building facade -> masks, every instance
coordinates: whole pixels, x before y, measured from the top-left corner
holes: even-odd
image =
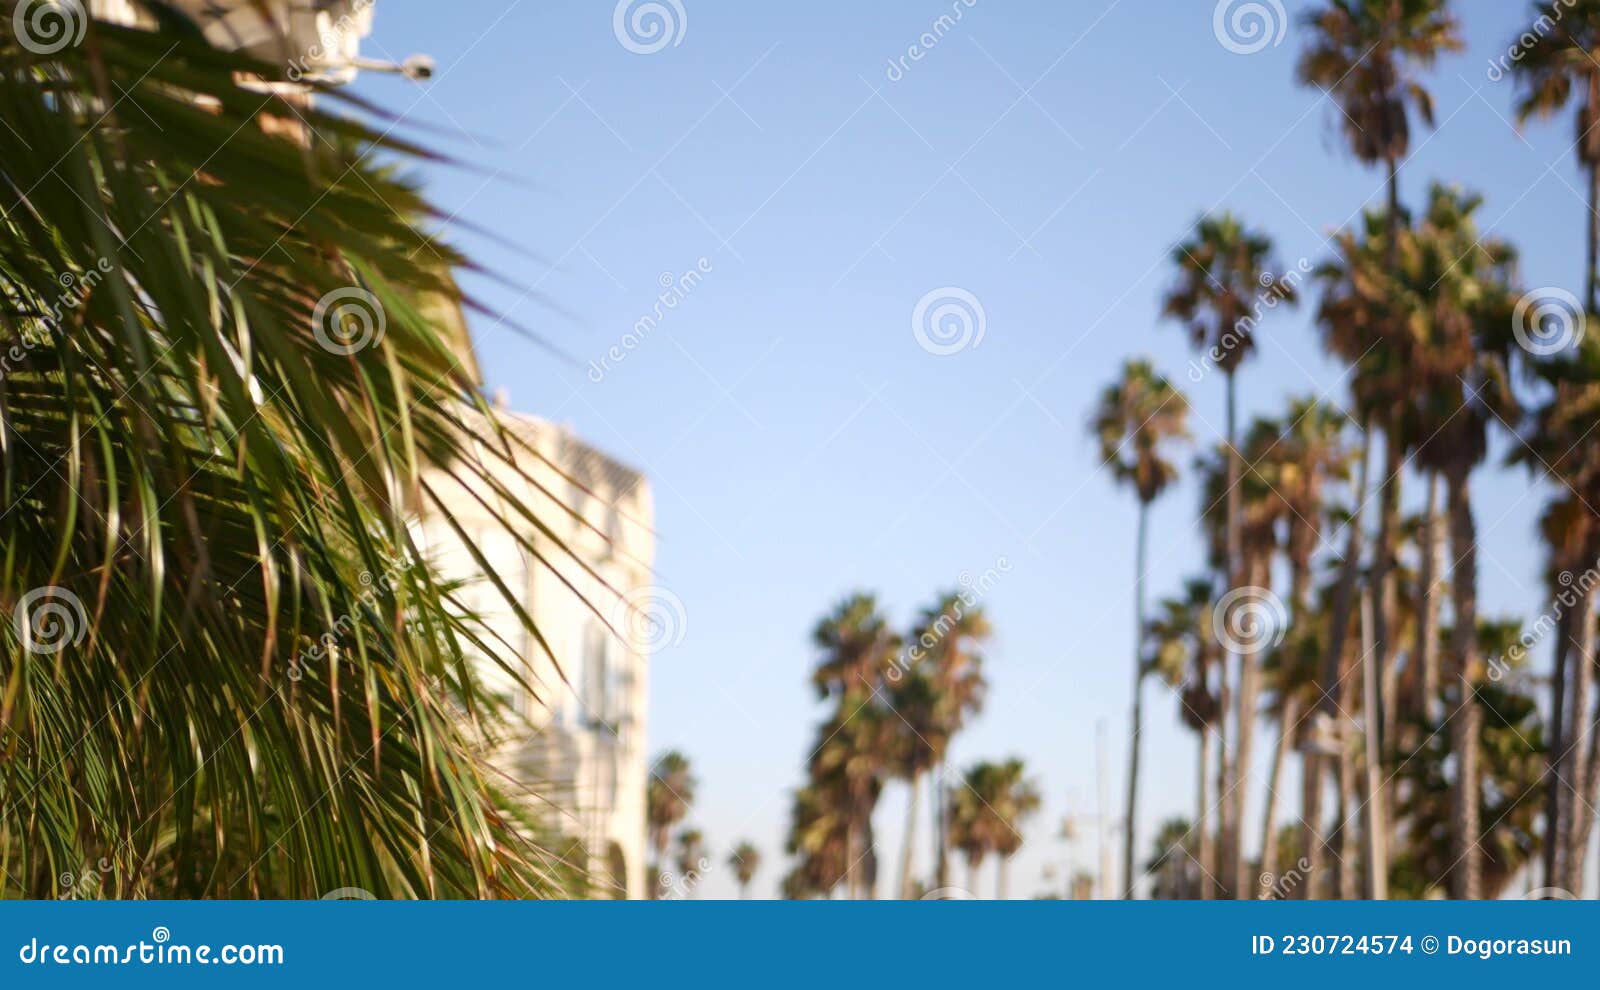
[[[483,654],[472,657],[487,687],[508,700],[517,720],[494,742],[493,761],[507,790],[524,795],[526,807],[550,827],[583,843],[596,897],[645,897],[647,643],[629,635],[628,595],[649,586],[654,544],[651,494],[646,478],[575,437],[568,429],[529,416],[499,413],[515,462],[485,455],[497,478],[550,532],[526,531],[534,549],[530,556],[478,499],[498,504],[492,493],[463,491],[457,481],[441,478],[434,487],[443,495],[455,488],[449,510],[504,586],[517,592],[549,650],[528,633],[454,527],[436,513],[419,521],[418,543],[444,578],[463,582],[461,600],[520,662],[524,686]]]

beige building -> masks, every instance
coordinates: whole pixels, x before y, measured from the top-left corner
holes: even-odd
[[[436,485],[442,495],[454,489],[451,511],[500,580],[519,594],[555,659],[525,629],[451,526],[441,518],[423,518],[417,542],[446,579],[464,580],[463,603],[515,649],[533,696],[485,656],[474,658],[488,687],[509,699],[522,724],[497,745],[494,759],[510,789],[525,788],[530,808],[560,832],[580,839],[590,854],[589,870],[614,896],[641,897],[645,894],[646,715],[649,636],[639,634],[637,603],[649,587],[654,538],[651,495],[645,478],[575,437],[568,429],[528,416],[501,412],[501,423],[515,440],[516,468],[486,456],[497,477],[552,533],[524,532],[535,551],[530,557],[484,506],[452,480]]]

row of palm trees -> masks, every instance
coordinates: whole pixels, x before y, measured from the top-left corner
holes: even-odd
[[[1480,196],[1435,182],[1416,211],[1402,204],[1399,179],[1415,122],[1432,125],[1432,102],[1419,72],[1461,45],[1458,21],[1446,0],[1331,0],[1311,12],[1298,77],[1336,102],[1350,153],[1385,172],[1388,203],[1334,236],[1331,255],[1311,272],[1323,347],[1348,368],[1349,412],[1310,396],[1239,431],[1237,378],[1270,311],[1297,304],[1309,290],[1274,262],[1270,238],[1230,214],[1203,217],[1172,254],[1176,275],[1163,307],[1223,374],[1228,397],[1224,443],[1199,457],[1209,569],[1146,612],[1144,560],[1147,509],[1178,477],[1177,452],[1188,439],[1188,404],[1181,391],[1145,361],[1131,361],[1101,396],[1090,426],[1115,477],[1133,490],[1140,506],[1135,611],[1138,629],[1123,870],[1132,891],[1142,680],[1153,672],[1178,689],[1182,717],[1199,741],[1196,816],[1177,830],[1169,822],[1152,863],[1158,891],[1193,890],[1201,897],[1258,895],[1251,871],[1276,878],[1280,863],[1293,863],[1296,896],[1496,896],[1541,848],[1546,885],[1579,891],[1600,774],[1596,761],[1594,572],[1600,553],[1600,468],[1586,440],[1600,413],[1600,347],[1581,333],[1584,312],[1553,323],[1545,297],[1521,292],[1513,247],[1479,229]],[[1546,712],[1540,712],[1521,664],[1534,638],[1517,622],[1480,618],[1472,477],[1488,456],[1491,430],[1509,436],[1512,460],[1554,489],[1541,526],[1548,552],[1554,670]],[[1592,209],[1600,199],[1600,0],[1537,4],[1540,28],[1512,66],[1523,121],[1578,103],[1578,155],[1589,177]],[[1256,732],[1264,725],[1273,731],[1257,860],[1248,859],[1247,796],[1253,788]],[[1280,774],[1298,753],[1302,780],[1299,828],[1278,825]],[[1588,222],[1586,313],[1596,313],[1600,213]],[[1420,484],[1419,513],[1403,513],[1402,486]],[[1198,865],[1199,881],[1171,856],[1177,845]]]
[[[975,885],[977,869],[990,854],[997,856],[999,889],[1005,890],[1007,862],[1022,846],[1021,824],[1039,808],[1040,798],[1020,759],[977,763],[961,774],[952,774],[945,765],[952,739],[981,710],[985,696],[984,647],[993,630],[973,590],[945,592],[921,611],[904,638],[893,631],[873,594],[857,593],[845,598],[815,626],[812,639],[819,655],[811,681],[827,710],[808,761],[806,783],[794,795],[787,850],[795,860],[782,885],[786,897],[827,897],[839,890],[852,899],[877,897],[879,865],[872,821],[885,783],[895,778],[907,783],[908,805],[897,892],[904,899],[950,889],[949,853],[961,852]],[[924,783],[932,777],[934,841],[932,873],[919,879],[915,871],[915,845]]]
[[[677,750],[669,750],[657,757],[652,766],[646,787],[646,823],[652,858],[648,871],[650,880],[649,894],[653,899],[668,895],[691,897],[710,864],[703,834],[697,827],[682,827],[674,837],[672,830],[686,819],[695,799],[698,782],[687,757]],[[746,897],[763,860],[759,848],[748,840],[739,840],[730,849],[726,862],[739,888],[741,897]],[[673,850],[672,864],[677,872],[675,878],[666,871],[669,849]]]

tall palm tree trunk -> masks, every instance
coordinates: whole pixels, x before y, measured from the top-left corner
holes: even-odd
[[[1230,592],[1244,585],[1244,566],[1242,539],[1242,455],[1237,446],[1237,395],[1236,370],[1230,368],[1225,375],[1227,468],[1226,517],[1227,584]],[[1230,778],[1218,793],[1225,809],[1222,821],[1225,878],[1231,889],[1230,895],[1237,898],[1249,896],[1239,884],[1243,874],[1242,839],[1243,781],[1247,779],[1248,765],[1239,763],[1240,750],[1249,730],[1241,718],[1236,724],[1235,750],[1232,756],[1223,747],[1222,760]],[[1221,676],[1226,684],[1229,665],[1225,657]],[[1241,680],[1243,675],[1244,657],[1239,653],[1238,663]],[[1240,700],[1242,705],[1244,694],[1241,683]],[[1226,720],[1227,714],[1224,708],[1222,718]]]
[[[1352,810],[1357,804],[1358,788],[1355,762],[1347,744],[1337,757],[1336,802],[1336,822],[1329,840],[1336,850],[1337,895],[1340,900],[1353,900],[1358,897],[1359,889],[1358,856],[1350,819],[1355,814]]]
[[[1571,616],[1576,624],[1576,655],[1572,664],[1569,728],[1565,747],[1570,767],[1563,784],[1577,792],[1566,797],[1568,828],[1562,873],[1564,880],[1561,886],[1576,893],[1581,889],[1583,864],[1590,830],[1593,822],[1590,780],[1594,772],[1596,727],[1589,719],[1590,701],[1593,686],[1596,628],[1592,611],[1594,596],[1592,590],[1581,589]]]
[[[1218,709],[1217,728],[1218,748],[1215,770],[1215,807],[1217,819],[1215,876],[1219,888],[1218,897],[1224,899],[1233,896],[1232,883],[1231,844],[1228,840],[1232,804],[1228,796],[1230,756],[1228,723],[1231,698],[1224,656],[1223,664],[1219,666]]]
[[[1441,572],[1438,508],[1439,475],[1430,471],[1427,476],[1425,504],[1422,528],[1417,633],[1415,648],[1419,666],[1419,696],[1416,711],[1424,715],[1430,726],[1436,724],[1442,714],[1439,696],[1439,646],[1441,599],[1434,587]]]
[[[1211,900],[1221,892],[1215,890],[1213,879],[1216,871],[1215,846],[1209,828],[1210,805],[1209,776],[1211,760],[1211,733],[1209,725],[1202,725],[1198,734],[1197,807],[1194,827],[1197,837],[1202,874],[1200,881],[1200,899]]]
[[[1234,847],[1232,855],[1234,897],[1240,899],[1250,899],[1253,890],[1249,876],[1249,864],[1244,845],[1244,825],[1246,814],[1260,686],[1260,651],[1253,646],[1240,656],[1238,684],[1237,717],[1233,788],[1233,833]],[[1247,583],[1253,577],[1265,581],[1265,576],[1260,577],[1253,567],[1246,576]]]
[[[1558,618],[1553,674],[1550,681],[1551,701],[1551,722],[1548,732],[1552,743],[1549,749],[1545,801],[1545,840],[1543,854],[1545,886],[1560,887],[1564,885],[1564,855],[1567,838],[1563,811],[1567,789],[1564,777],[1565,757],[1568,748],[1566,723],[1571,717],[1564,711],[1567,696],[1572,613],[1564,610]]]
[[[909,793],[906,831],[903,843],[900,883],[900,898],[907,900],[912,899],[914,883],[912,872],[914,856],[914,841],[921,796],[923,773],[919,771],[913,773],[909,782]]]
[[[941,758],[932,787],[933,792],[935,855],[935,888],[944,888],[950,885],[948,853],[949,849],[948,830],[949,801],[946,783],[947,763]]]
[[[1351,519],[1347,523],[1347,542],[1332,602],[1328,648],[1322,677],[1322,694],[1317,706],[1330,721],[1339,716],[1339,708],[1349,711],[1353,700],[1351,686],[1345,682],[1345,648],[1363,547],[1362,522],[1367,495],[1372,436],[1370,418],[1364,417],[1361,424],[1362,446],[1354,490],[1355,506]],[[1337,815],[1335,826],[1326,842],[1338,845],[1337,859],[1347,863],[1351,853],[1344,816],[1355,785],[1346,746],[1336,757]],[[1307,836],[1308,859],[1320,869],[1323,864],[1320,813],[1320,782],[1314,781],[1315,787],[1303,791],[1308,796],[1314,795],[1316,807],[1302,817]],[[1343,899],[1350,898],[1351,870],[1340,867],[1338,871],[1337,895]],[[1320,756],[1311,760],[1313,778],[1319,776],[1323,762]]]
[[[1282,771],[1298,719],[1300,707],[1299,698],[1290,691],[1281,693],[1277,716],[1279,732],[1270,767],[1263,821],[1260,869],[1260,884],[1269,885],[1277,881],[1277,843],[1276,839],[1278,806],[1277,793],[1281,783]]]
[[[1136,845],[1136,810],[1142,727],[1142,688],[1144,668],[1141,644],[1144,633],[1144,595],[1149,503],[1141,498],[1137,527],[1136,550],[1134,667],[1128,778],[1122,864],[1126,899],[1133,899],[1135,895],[1134,853]]]
[[[1450,519],[1451,553],[1455,560],[1452,577],[1454,620],[1452,644],[1461,691],[1462,706],[1451,720],[1451,742],[1457,762],[1452,829],[1452,851],[1455,864],[1451,876],[1452,895],[1457,899],[1474,900],[1482,897],[1483,854],[1480,845],[1481,792],[1479,762],[1482,710],[1476,699],[1475,684],[1478,675],[1475,524],[1471,508],[1467,468],[1457,467],[1446,473],[1447,505]]]
[[[1302,850],[1307,866],[1305,879],[1298,889],[1298,898],[1308,900],[1315,900],[1322,885],[1324,858],[1322,820],[1323,763],[1321,755],[1312,751],[1303,751],[1301,755],[1302,772],[1301,791],[1301,808]]]
[[[998,900],[1009,900],[1009,863],[1010,857],[1005,855],[997,855],[997,876],[996,887]]]
[[[979,868],[981,864],[981,860],[969,857],[967,859],[967,892],[974,898],[978,898],[978,888]]]

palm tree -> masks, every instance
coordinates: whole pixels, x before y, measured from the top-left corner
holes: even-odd
[[[1132,897],[1138,780],[1142,725],[1142,684],[1149,665],[1141,654],[1145,623],[1144,597],[1149,507],[1177,478],[1177,469],[1170,457],[1174,445],[1187,438],[1188,403],[1181,392],[1146,360],[1127,361],[1119,380],[1104,390],[1092,416],[1091,431],[1099,443],[1101,459],[1116,480],[1133,488],[1139,503],[1136,548],[1134,668],[1128,784],[1124,824],[1123,872],[1129,893]]]
[[[733,872],[739,887],[741,899],[747,899],[750,885],[759,869],[761,862],[761,852],[751,841],[743,840],[735,845],[728,858],[728,865]]]
[[[0,335],[13,355],[0,395],[5,450],[0,540],[7,548],[0,603],[32,620],[7,624],[0,664],[8,754],[0,764],[0,856],[5,896],[51,897],[57,872],[103,859],[113,864],[107,893],[122,897],[310,897],[350,885],[387,897],[551,896],[570,890],[528,814],[495,784],[481,745],[513,717],[464,657],[481,652],[521,684],[520,662],[470,617],[413,546],[407,522],[423,511],[453,522],[444,488],[493,493],[487,506],[527,553],[542,519],[497,480],[511,442],[492,424],[468,345],[436,315],[465,305],[450,273],[466,259],[420,226],[439,213],[399,173],[422,156],[348,104],[335,115],[308,101],[240,87],[244,77],[287,83],[283,68],[214,49],[170,12],[162,34],[88,19],[83,43],[43,54],[0,35],[0,185],[10,192],[0,224]],[[517,592],[496,587],[519,624],[544,645]],[[40,622],[47,605],[70,623]],[[66,641],[41,642],[48,630],[67,630]]]
[[[1594,617],[1596,590],[1589,574],[1600,554],[1600,524],[1593,507],[1600,504],[1600,463],[1586,437],[1600,411],[1600,350],[1588,339],[1577,353],[1544,361],[1537,370],[1549,387],[1548,398],[1533,414],[1514,455],[1536,476],[1555,481],[1560,495],[1546,510],[1540,524],[1549,552],[1549,593],[1559,615],[1555,670],[1551,682],[1549,778],[1547,784],[1544,866],[1547,886],[1578,890],[1593,817],[1591,809],[1600,779],[1600,755],[1595,749],[1600,727],[1591,712],[1597,634]]]
[[[1457,22],[1446,0],[1326,0],[1326,6],[1309,11],[1304,20],[1312,38],[1297,66],[1300,83],[1325,90],[1336,101],[1341,112],[1340,128],[1354,157],[1365,165],[1384,165],[1387,175],[1390,260],[1401,221],[1398,168],[1410,149],[1412,114],[1431,128],[1434,123],[1433,100],[1416,75],[1418,70],[1431,67],[1440,53],[1460,51],[1463,47]]]
[[[1405,219],[1400,200],[1399,169],[1410,149],[1412,115],[1431,128],[1434,123],[1433,100],[1417,73],[1432,66],[1440,53],[1459,51],[1463,47],[1458,24],[1445,0],[1327,0],[1326,6],[1309,11],[1305,19],[1311,39],[1297,66],[1300,82],[1327,91],[1339,106],[1341,130],[1354,157],[1365,165],[1383,165],[1387,176],[1387,208],[1384,212],[1383,267],[1393,269],[1398,262],[1399,238]],[[1400,507],[1399,475],[1405,455],[1403,424],[1396,421],[1392,409],[1382,408],[1377,412],[1385,437],[1385,468],[1379,486],[1379,530],[1372,569],[1375,603],[1373,625],[1377,667],[1381,677],[1393,669],[1396,640],[1389,627],[1397,603],[1392,575]],[[1340,617],[1348,608],[1349,588],[1335,601],[1335,649],[1342,637]]]
[[[694,801],[698,783],[687,757],[677,750],[670,750],[657,757],[651,768],[646,791],[646,819],[653,856],[652,872],[659,881],[671,835],[671,830],[686,817]]]
[[[1022,847],[1021,826],[1040,808],[1041,800],[1036,787],[1026,779],[1025,766],[1020,759],[1012,758],[1001,762],[981,762],[968,769],[954,795],[954,817],[961,840],[959,847],[966,851],[974,885],[977,867],[986,853],[997,855],[997,899],[1007,899],[1009,859]]]
[[[1490,898],[1504,897],[1512,881],[1532,858],[1537,845],[1538,783],[1548,760],[1538,705],[1529,691],[1529,675],[1518,660],[1521,623],[1514,621],[1480,622],[1477,638],[1479,652],[1498,658],[1498,680],[1481,683],[1466,703],[1478,709],[1476,747],[1483,817],[1491,826],[1477,841],[1482,851],[1482,896]],[[1418,898],[1437,896],[1439,879],[1453,876],[1457,853],[1454,842],[1456,785],[1445,776],[1452,755],[1459,756],[1453,736],[1441,722],[1421,716],[1413,734],[1420,742],[1400,760],[1396,768],[1402,783],[1397,809],[1409,841],[1392,866],[1396,896]]]
[[[1290,605],[1293,615],[1289,642],[1272,659],[1279,739],[1269,776],[1267,813],[1263,823],[1261,872],[1275,874],[1276,831],[1275,796],[1284,759],[1302,710],[1315,707],[1322,700],[1323,664],[1311,662],[1308,651],[1326,648],[1325,622],[1314,601],[1312,561],[1325,529],[1327,487],[1349,480],[1353,452],[1346,436],[1347,416],[1314,397],[1291,401],[1283,424],[1264,420],[1254,427],[1255,439],[1246,445],[1262,452],[1251,462],[1266,482],[1270,498],[1278,501],[1285,530],[1284,545],[1290,577]],[[1320,878],[1321,758],[1313,747],[1302,747],[1302,849],[1311,866],[1300,892],[1311,897]]]
[[[1213,582],[1202,577],[1186,581],[1181,595],[1160,601],[1145,630],[1154,670],[1170,686],[1179,690],[1180,719],[1197,735],[1196,816],[1192,827],[1197,835],[1183,847],[1192,848],[1202,877],[1196,883],[1199,898],[1209,900],[1217,894],[1211,879],[1216,875],[1215,846],[1207,821],[1212,811],[1209,788],[1212,734],[1222,709],[1210,685],[1212,673],[1220,663],[1220,645],[1210,626],[1215,597]],[[1157,850],[1170,850],[1172,843],[1158,838]]]
[[[1589,214],[1586,225],[1586,308],[1589,313],[1600,312],[1600,116],[1600,70],[1595,61],[1600,55],[1600,0],[1549,0],[1533,5],[1534,21],[1541,29],[1524,35],[1531,43],[1517,43],[1521,55],[1509,68],[1520,89],[1516,110],[1519,123],[1556,114],[1576,98],[1576,152],[1588,178]]]
[[[1263,233],[1251,230],[1239,218],[1227,213],[1200,218],[1191,239],[1175,248],[1171,259],[1179,277],[1163,299],[1163,314],[1184,324],[1195,347],[1203,349],[1208,361],[1223,370],[1226,384],[1226,573],[1229,590],[1245,585],[1244,573],[1243,526],[1240,483],[1243,469],[1237,434],[1237,369],[1255,347],[1255,335],[1266,309],[1297,303],[1299,293],[1294,280],[1283,275],[1272,260],[1272,241]],[[1242,834],[1236,817],[1225,807],[1223,854],[1225,881],[1243,877]],[[1237,779],[1247,778],[1253,726],[1240,722],[1235,747],[1236,760],[1243,761]],[[1234,788],[1234,804],[1243,798]]]
[[[818,729],[819,742],[809,762],[812,779],[833,779],[843,790],[841,811],[846,821],[846,881],[851,898],[874,897],[877,871],[876,847],[872,837],[872,817],[886,776],[893,766],[902,724],[882,690],[888,671],[897,668],[900,639],[890,630],[872,595],[858,592],[844,599],[813,629],[813,643],[821,652],[811,678],[820,698],[834,702],[834,709]]]
[[[691,897],[706,868],[706,852],[703,833],[697,828],[684,828],[678,833],[675,863],[680,889],[684,897]]]
[[[795,793],[791,813],[791,824],[785,851],[798,858],[782,883],[783,897],[790,899],[826,897],[844,880],[851,861],[847,857],[850,827],[845,809],[844,788],[835,774],[832,778],[814,779]]]
[[[932,767],[942,767],[952,738],[981,710],[986,688],[983,672],[983,647],[993,632],[987,617],[969,590],[946,592],[920,613],[910,632],[904,673],[898,665],[889,671],[889,698],[892,708],[900,715],[901,738],[896,773],[910,784],[907,825],[903,848],[900,897],[909,898],[912,888],[911,869],[922,779]],[[948,885],[943,813],[940,807],[945,788],[935,788],[935,888]]]
[[[1415,336],[1416,413],[1422,437],[1416,456],[1419,465],[1439,473],[1444,482],[1452,559],[1453,636],[1451,650],[1460,691],[1461,714],[1451,721],[1453,750],[1457,758],[1455,821],[1452,836],[1460,863],[1452,873],[1453,895],[1461,900],[1482,897],[1483,851],[1479,844],[1481,797],[1477,743],[1482,727],[1482,707],[1469,703],[1484,677],[1477,640],[1476,535],[1468,478],[1487,453],[1487,427],[1493,422],[1509,423],[1518,415],[1507,369],[1513,306],[1514,252],[1505,242],[1479,236],[1474,217],[1482,198],[1437,185],[1430,190],[1429,212],[1415,237],[1408,238],[1398,271],[1403,280],[1411,315],[1404,326]]]

